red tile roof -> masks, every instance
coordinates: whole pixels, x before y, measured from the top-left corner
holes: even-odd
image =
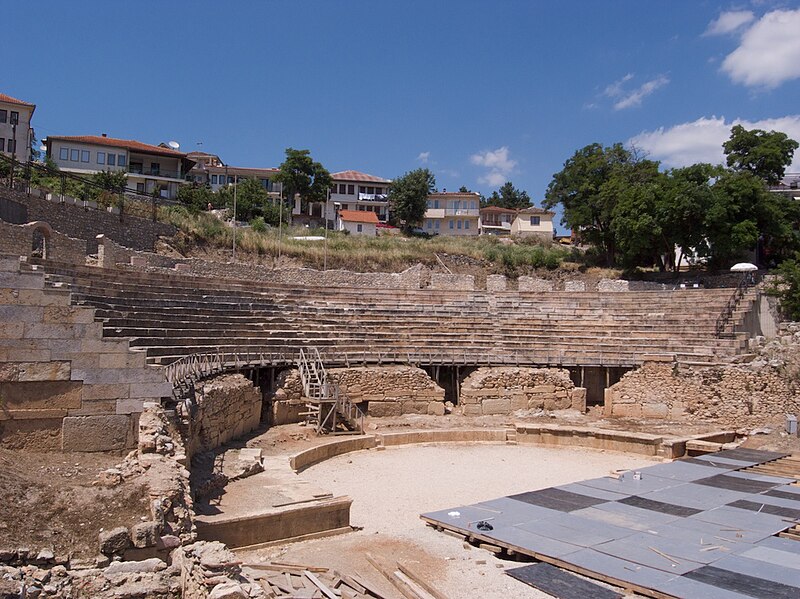
[[[531,207],[520,209],[518,213],[525,214],[544,214],[555,215],[555,213],[539,207],[531,206]]]
[[[498,206],[487,206],[480,209],[481,214],[516,214],[517,210],[502,207]]]
[[[339,213],[340,218],[344,221],[350,222],[363,223],[377,224],[378,222],[377,214],[371,211],[340,210]]]
[[[464,197],[475,198],[479,196],[480,194],[476,192],[448,192],[445,191],[441,192],[435,192],[430,194],[429,197],[436,196],[436,197],[449,196],[459,196]]]
[[[228,166],[218,166],[210,165],[205,167],[208,173],[217,173],[233,175],[245,173],[245,175],[249,174],[253,175],[261,173],[270,174],[274,174],[280,172],[277,168],[240,167]]]
[[[21,105],[35,108],[35,105],[12,97],[5,94],[0,93],[0,102],[4,102],[8,103]]]
[[[382,183],[387,184],[391,183],[391,180],[385,179],[357,171],[353,170],[347,170],[331,174],[332,180],[342,181],[365,182]]]
[[[90,135],[86,136],[48,136],[47,140],[58,140],[124,148],[130,151],[146,153],[183,158],[187,156],[185,153],[168,148],[143,143],[138,141],[118,139],[105,136],[97,136]]]

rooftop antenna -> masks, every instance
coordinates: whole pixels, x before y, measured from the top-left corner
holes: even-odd
[[[167,145],[174,150],[178,150],[180,148],[180,144],[176,141],[172,140],[174,141],[169,141]]]

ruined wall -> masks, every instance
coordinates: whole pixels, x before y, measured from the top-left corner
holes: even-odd
[[[432,273],[430,274],[430,289],[463,290],[469,291],[475,289],[475,277],[471,275]]]
[[[576,388],[567,370],[554,368],[502,367],[481,367],[466,378],[461,387],[459,401],[463,415],[508,414],[518,410],[550,410],[573,409],[585,411],[586,399],[586,389]]]
[[[356,403],[367,402],[367,414],[374,417],[397,416],[404,414],[429,414],[444,415],[444,390],[435,383],[423,369],[407,366],[388,366],[384,367],[368,367],[331,369],[327,373],[336,381],[347,395]]]
[[[89,252],[96,252],[96,235],[103,234],[124,246],[135,249],[152,251],[155,243],[160,236],[173,236],[177,229],[171,225],[125,214],[122,223],[117,215],[101,210],[86,210],[82,207],[68,203],[61,204],[56,197],[53,201],[38,197],[34,194],[30,196],[3,188],[0,192],[0,201],[7,199],[26,205],[29,221],[39,220],[48,222],[54,230],[71,237],[87,241]]]
[[[754,367],[743,365],[691,369],[677,368],[670,362],[646,362],[640,369],[629,372],[616,384],[606,390],[604,414],[610,417],[682,420],[688,419],[710,421],[733,427],[745,427],[758,426],[782,419],[787,412],[797,413],[799,406],[791,383],[777,368],[764,365]]]
[[[166,381],[163,368],[147,366],[144,352],[129,351],[128,340],[102,338],[102,324],[94,321],[94,309],[70,305],[70,296],[67,290],[44,288],[44,275],[38,272],[21,272],[18,258],[0,257],[0,363],[0,446],[12,448],[33,448],[37,450],[102,451],[130,448],[136,445],[138,416],[146,401],[156,401],[171,394],[171,385]]]
[[[268,418],[270,424],[276,425],[300,422],[304,418],[299,414],[305,411],[305,403],[303,399],[303,389],[298,369],[290,369],[280,373],[276,380],[276,390],[270,402],[270,411]]]
[[[261,418],[262,397],[260,391],[253,386],[252,382],[239,373],[218,376],[204,383],[197,394],[197,411],[192,415],[187,441],[187,451],[190,456],[199,451],[206,451],[216,448],[257,428]]]
[[[44,238],[45,257],[49,259],[76,264],[84,264],[86,260],[87,245],[84,240],[74,239],[53,230],[47,222],[36,221],[21,225],[14,225],[0,221],[0,254],[7,254],[13,256],[19,256],[32,257],[34,248],[34,236],[38,235]],[[40,253],[38,257],[43,257]]]
[[[518,288],[520,292],[549,292],[554,290],[554,286],[553,282],[544,279],[526,276],[520,276],[518,279]]]

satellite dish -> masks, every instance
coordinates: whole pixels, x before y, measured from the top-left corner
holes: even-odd
[[[47,147],[45,145],[41,145],[39,148],[40,151],[46,151],[47,149]]]
[[[180,144],[176,141],[169,141],[167,145],[171,148],[175,150],[177,150],[180,148]]]

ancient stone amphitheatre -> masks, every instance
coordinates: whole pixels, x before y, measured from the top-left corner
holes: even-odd
[[[775,305],[759,285],[737,288],[738,280],[708,276],[704,286],[575,278],[562,282],[491,275],[478,286],[473,276],[418,267],[399,273],[320,272],[205,261],[153,253],[153,239],[169,233],[150,221],[98,212],[87,219],[82,209],[3,189],[2,198],[26,206],[31,223],[16,225],[0,221],[0,455],[3,513],[0,529],[0,597],[546,597],[547,581],[562,580],[602,597],[631,593],[657,597],[797,596],[800,453],[797,437],[783,432],[787,414],[795,414],[798,328],[777,322]],[[693,538],[678,518],[697,518],[706,536]],[[652,532],[658,525],[663,538],[624,542]],[[559,534],[554,521],[527,513],[558,513]],[[528,575],[544,592],[516,579]]]

